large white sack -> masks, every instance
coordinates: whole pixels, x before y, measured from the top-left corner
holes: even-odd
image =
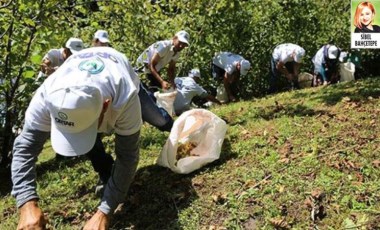
[[[354,73],[355,75],[355,65],[351,62],[347,62],[345,63],[341,63],[339,67],[340,67],[339,71],[340,75],[340,81],[343,82],[347,81],[351,81],[355,80]]]
[[[175,121],[170,134],[157,160],[157,164],[169,168],[174,172],[182,174],[187,174],[196,170],[209,163],[219,159],[222,146],[227,128],[225,121],[206,109],[192,109],[181,114]],[[190,156],[185,157],[178,160],[176,159],[178,146],[182,144],[187,144],[190,142],[196,144],[196,147],[190,151]]]
[[[227,93],[223,84],[220,84],[217,88],[217,92],[216,99],[220,101],[222,103],[227,103],[229,100]]]

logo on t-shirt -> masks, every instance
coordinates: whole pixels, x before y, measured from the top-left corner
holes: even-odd
[[[65,113],[61,112],[58,112],[58,117],[62,120],[67,120],[68,118],[68,117]]]
[[[82,61],[79,65],[79,69],[83,71],[87,71],[91,73],[92,74],[97,74],[103,71],[105,67],[104,62],[99,58],[95,58],[93,59]]]

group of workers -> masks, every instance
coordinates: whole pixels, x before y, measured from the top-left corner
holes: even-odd
[[[174,104],[175,113],[179,115],[190,108],[191,101],[194,96],[199,96],[220,105],[218,100],[201,87],[198,83],[201,76],[199,69],[191,69],[187,77],[175,77],[175,66],[181,51],[190,44],[190,36],[185,30],[178,31],[171,39],[156,42],[143,51],[136,61],[140,65],[134,68],[125,55],[110,47],[110,39],[106,30],[98,30],[94,35],[91,48],[85,48],[82,40],[78,38],[70,38],[63,48],[50,50],[43,58],[39,77],[45,79],[34,95],[26,112],[23,130],[14,142],[12,166],[13,195],[20,211],[19,229],[42,229],[46,222],[44,215],[38,205],[38,197],[36,189],[36,162],[46,140],[50,137],[52,146],[55,152],[64,156],[77,156],[87,154],[91,161],[95,171],[99,174],[99,182],[96,190],[102,198],[98,209],[89,221],[85,224],[84,229],[104,229],[108,226],[110,216],[119,204],[124,200],[137,168],[139,157],[139,144],[141,126],[144,121],[163,131],[170,131],[173,124],[173,118],[166,110],[157,106],[153,93],[158,90],[174,89],[178,91]],[[213,78],[225,86],[229,101],[237,101],[237,92],[233,86],[239,81],[240,76],[246,75],[251,67],[250,62],[241,56],[230,52],[220,52],[213,57],[211,68]],[[277,46],[273,52],[271,63],[272,77],[270,82],[271,90],[275,90],[275,81],[282,73],[295,88],[300,65],[306,51],[298,45],[288,43]],[[316,72],[321,76],[322,84],[334,80],[334,75],[330,72],[328,61],[337,59],[340,50],[335,46],[327,45],[321,48],[313,59],[316,66]],[[102,141],[102,136],[104,134],[115,134],[115,151],[116,159],[106,153]],[[168,78],[164,78],[160,70],[168,65]],[[143,73],[148,81],[145,83],[140,80],[139,71]]]

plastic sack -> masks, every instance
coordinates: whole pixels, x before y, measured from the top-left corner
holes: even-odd
[[[219,159],[222,146],[227,128],[225,121],[206,109],[193,109],[183,113],[175,120],[170,134],[158,158],[156,164],[169,168],[174,172],[182,174],[188,174],[215,160]],[[190,146],[186,155],[179,158],[179,146]]]
[[[351,62],[347,62],[345,63],[341,63],[339,67],[340,79],[341,82],[351,81],[355,80],[354,74],[355,72],[355,65]]]
[[[229,101],[229,99],[227,93],[223,84],[220,84],[217,88],[217,92],[216,99],[220,101],[221,103],[225,103]]]
[[[154,95],[157,100],[156,105],[163,108],[170,114],[168,115],[173,116],[175,115],[174,110],[174,106],[173,104],[175,100],[177,93],[176,89],[175,91],[171,91],[162,93],[158,92],[155,92]]]
[[[301,89],[302,88],[307,88],[312,86],[313,76],[312,74],[304,72],[305,73],[300,73],[298,77],[298,83]]]

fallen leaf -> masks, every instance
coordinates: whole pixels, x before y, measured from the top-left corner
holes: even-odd
[[[343,97],[342,100],[344,102],[350,102],[351,100],[351,98],[347,97]]]
[[[280,192],[278,193],[283,193],[285,189],[285,187],[283,186],[279,186],[278,191]]]
[[[380,160],[374,160],[372,163],[375,168],[379,168],[380,166]]]
[[[284,220],[286,219],[280,218],[272,218],[271,220],[270,218],[270,223],[276,228],[278,228],[289,229],[290,227],[286,221]]]
[[[268,139],[268,143],[271,145],[275,145],[277,143],[278,139],[278,137],[274,136],[270,136]]]
[[[278,161],[281,163],[288,164],[290,161],[290,159],[288,158],[283,158]]]
[[[293,148],[293,146],[291,142],[290,141],[286,141],[279,151],[280,154],[285,157],[289,156],[292,152]]]
[[[320,200],[323,199],[323,198],[325,195],[323,191],[319,189],[316,189],[311,192],[311,196],[316,200]]]
[[[213,201],[217,204],[224,204],[226,202],[227,198],[228,197],[224,194],[217,193],[219,194],[215,194],[211,196]]]
[[[307,198],[304,202],[304,205],[308,208],[312,208],[313,204],[314,203],[310,200],[312,199]]]
[[[195,187],[202,186],[204,182],[204,180],[202,179],[193,178],[192,181],[192,185]]]

